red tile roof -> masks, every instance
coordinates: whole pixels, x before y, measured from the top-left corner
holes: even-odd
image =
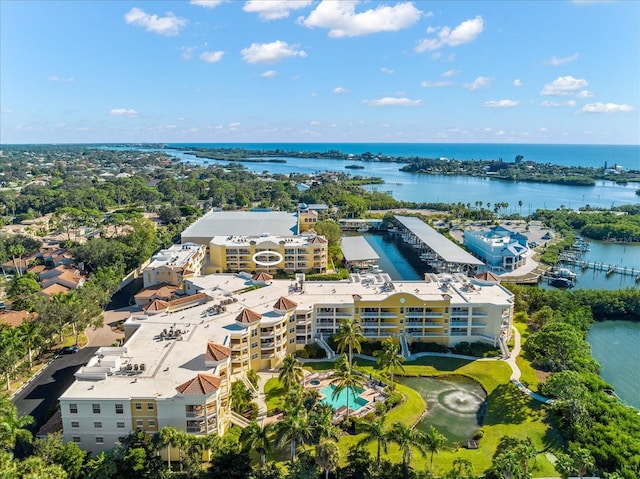
[[[248,324],[253,323],[260,320],[262,316],[259,314],[249,309],[245,308],[236,318],[236,322]]]
[[[160,300],[161,299],[155,299],[155,300],[148,304],[144,306],[143,305],[143,310],[146,311],[163,311],[167,309],[168,307],[168,302]]]
[[[321,244],[328,243],[328,240],[321,236],[315,236],[308,242],[311,244]]]
[[[182,394],[197,394],[199,395],[208,394],[217,390],[220,386],[221,382],[221,378],[219,377],[207,374],[199,373],[197,376],[177,387],[176,390]]]
[[[231,356],[231,349],[222,345],[217,344],[212,342],[208,342],[205,354],[205,361],[220,361],[227,358]]]
[[[291,310],[296,308],[297,304],[293,301],[285,297],[280,297],[273,307],[274,309],[282,311],[286,311]]]
[[[178,306],[184,304],[205,300],[209,296],[205,293],[197,293],[197,294],[186,296],[185,297],[169,301],[168,304],[171,307]]]
[[[257,281],[271,281],[273,278],[273,276],[267,273],[263,272],[258,272],[260,273],[257,273],[252,276],[252,280]]]

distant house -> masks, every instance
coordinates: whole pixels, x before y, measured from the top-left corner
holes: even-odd
[[[476,231],[466,230],[464,233],[464,245],[476,256],[485,262],[488,267],[494,271],[512,271],[525,264],[526,260],[530,253],[526,236],[512,231],[500,226],[496,226],[487,231]]]

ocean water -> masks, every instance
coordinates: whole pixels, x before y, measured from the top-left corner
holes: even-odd
[[[389,156],[404,157],[447,158],[461,160],[497,160],[501,158],[507,162],[512,162],[516,155],[523,155],[525,162],[529,160],[544,164],[548,163],[569,166],[602,167],[606,162],[608,166],[620,165],[628,169],[640,169],[640,145],[595,145],[519,144],[461,143],[177,143],[166,145],[170,147],[240,148],[257,150],[262,149],[267,150],[280,149],[286,152],[326,152],[334,150],[349,154],[361,154],[367,152]]]

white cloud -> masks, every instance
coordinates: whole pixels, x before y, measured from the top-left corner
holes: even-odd
[[[58,76],[54,75],[48,78],[49,81],[65,83],[71,83],[75,81],[74,77],[62,78]]]
[[[569,100],[565,102],[563,102],[543,101],[541,104],[542,107],[574,107],[576,104],[575,100]]]
[[[348,91],[346,88],[342,87],[337,87],[333,89],[333,93],[340,94],[349,92]]]
[[[207,51],[209,52],[204,52],[200,55],[200,59],[208,63],[213,63],[217,62],[221,60],[225,52],[221,51]]]
[[[225,2],[227,0],[190,0],[190,4],[212,9]]]
[[[549,96],[567,96],[572,95],[576,91],[587,86],[588,82],[584,79],[577,79],[569,75],[570,76],[562,76],[544,86],[543,90],[539,93],[542,95]]]
[[[269,70],[264,72],[259,76],[263,77],[268,78],[277,76],[277,71],[275,70]]]
[[[465,83],[463,86],[467,89],[473,91],[477,90],[481,88],[486,88],[490,85],[491,81],[491,78],[482,76],[476,78],[473,82],[469,83]]]
[[[383,98],[371,100],[364,100],[363,103],[372,106],[416,106],[421,104],[423,102],[420,100],[412,100],[408,98],[384,97]]]
[[[274,20],[288,17],[291,11],[306,7],[312,3],[312,0],[271,0],[267,1],[263,0],[248,0],[243,7],[244,11],[252,13],[258,13],[259,17],[264,20]]]
[[[450,78],[460,73],[459,70],[451,69],[442,74],[441,76],[444,78]]]
[[[514,79],[513,84],[514,86],[518,87],[523,86],[523,84],[521,80],[519,79]]]
[[[163,17],[159,17],[156,15],[151,15],[145,12],[141,8],[133,7],[125,16],[125,20],[127,24],[131,24],[145,28],[145,30],[163,35],[170,36],[177,35],[187,22],[185,18],[177,17],[171,12],[167,12],[167,16]]]
[[[392,74],[395,72],[393,71],[395,70],[391,69],[384,67],[383,67],[379,70],[383,73],[388,74]]]
[[[2,108],[1,113],[13,113],[14,110],[10,108]]]
[[[298,56],[303,58],[307,56],[306,52],[298,49],[296,45],[290,45],[283,41],[278,40],[270,43],[265,43],[261,44],[257,43],[253,43],[250,47],[240,50],[244,60],[248,63],[266,63],[268,64],[275,63],[290,57],[294,57]]]
[[[579,55],[580,54],[576,53],[572,55],[571,56],[562,58],[558,58],[554,56],[547,63],[553,66],[561,66],[565,64],[570,63],[578,59]]]
[[[543,133],[548,132],[548,129],[544,127],[542,127],[538,130]]]
[[[133,117],[138,115],[137,111],[133,109],[127,109],[121,108],[119,109],[113,109],[109,111],[109,115],[114,116],[120,116]]]
[[[584,105],[581,111],[588,113],[607,113],[626,112],[633,111],[633,107],[629,105],[624,104],[608,103],[603,103],[600,102]]]
[[[512,100],[508,99],[503,99],[505,100],[497,100],[486,101],[483,103],[483,107],[494,108],[505,108],[514,107],[519,105],[519,102],[517,101]]]
[[[436,82],[422,81],[420,85],[425,88],[437,88],[449,86],[453,84],[452,82],[448,81],[434,81]]]
[[[576,98],[590,98],[594,96],[595,96],[594,93],[588,90],[583,90],[576,94]]]
[[[190,46],[192,47],[181,47],[180,50],[182,51],[181,58],[186,61],[191,59],[193,56],[193,54],[197,47]]]
[[[360,13],[355,13],[355,8],[359,1],[343,1],[323,0],[307,18],[299,18],[299,23],[310,28],[317,27],[329,29],[329,36],[334,38],[359,36],[381,32],[397,31],[411,26],[419,20],[422,12],[410,2],[399,3],[393,6],[383,5],[378,6],[374,9],[370,9]]]
[[[428,50],[435,50],[445,46],[453,47],[474,41],[482,32],[484,27],[484,23],[481,16],[477,16],[473,19],[464,21],[452,30],[451,28],[447,26],[440,28],[435,38],[427,38],[420,41],[415,48],[416,52],[421,53]],[[438,31],[431,28],[427,30],[428,34]]]

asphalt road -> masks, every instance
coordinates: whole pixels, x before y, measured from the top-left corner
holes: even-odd
[[[86,347],[74,354],[60,355],[55,359],[26,387],[12,399],[18,410],[19,415],[31,415],[35,420],[35,424],[30,429],[35,433],[43,425],[53,412],[58,403],[58,399],[74,380],[74,374],[80,366],[86,363],[98,348],[94,347]]]

